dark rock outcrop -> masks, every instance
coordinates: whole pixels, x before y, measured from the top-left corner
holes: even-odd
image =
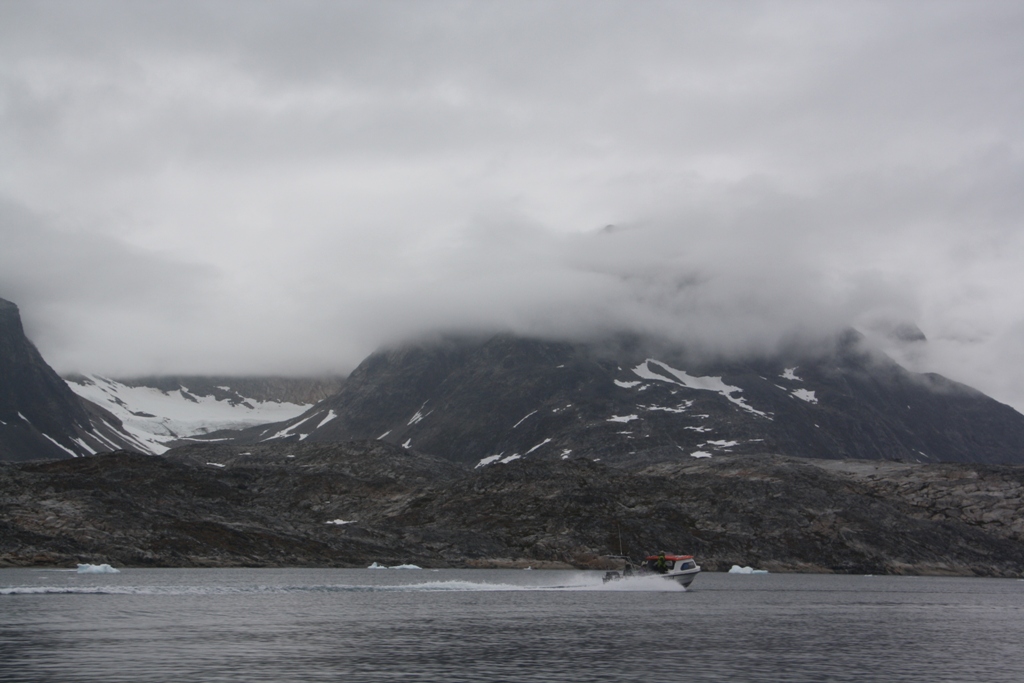
[[[429,566],[609,566],[608,555],[640,555],[662,549],[695,553],[706,569],[723,570],[736,563],[780,571],[953,574],[995,576],[1024,576],[1024,468],[1018,466],[901,464],[861,461],[832,461],[756,455],[657,464],[636,469],[613,468],[587,459],[518,462],[472,470],[378,441],[342,444],[277,444],[252,447],[199,445],[171,451],[167,457],[119,453],[65,461],[0,465],[0,563],[8,565],[67,565],[86,561],[138,566],[365,566],[374,561]]]

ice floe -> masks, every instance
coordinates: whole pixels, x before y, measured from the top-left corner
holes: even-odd
[[[728,400],[741,408],[759,416],[769,418],[768,414],[758,410],[746,403],[745,399],[732,395],[743,391],[740,387],[725,384],[719,376],[696,377],[654,359],[648,359],[632,369],[634,373],[643,379],[659,381],[678,385],[690,389],[708,391],[720,394]],[[652,364],[676,379],[671,378],[652,369]]]
[[[93,564],[77,564],[77,573],[82,574],[113,574],[120,573],[120,571],[108,564],[101,564],[97,565]]]

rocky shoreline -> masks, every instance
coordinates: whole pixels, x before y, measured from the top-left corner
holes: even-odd
[[[235,567],[327,566],[364,567],[373,562],[441,567],[609,568],[615,554],[636,557],[662,549],[695,554],[705,570],[724,571],[734,564],[755,566],[777,572],[812,572],[1024,576],[1024,466],[813,460],[772,455],[744,455],[620,468],[583,458],[543,462],[516,462],[474,470],[380,442],[353,442],[344,444],[198,445],[175,449],[163,457],[121,452],[71,460],[0,464],[0,566],[73,566],[80,561],[118,566]]]

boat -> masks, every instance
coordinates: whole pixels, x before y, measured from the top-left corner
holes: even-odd
[[[660,553],[661,554],[647,556],[641,564],[635,565],[630,561],[626,559],[625,567],[621,572],[615,571],[607,571],[603,579],[605,583],[634,576],[660,575],[667,579],[675,581],[685,588],[691,584],[701,569],[696,563],[692,555],[679,555]]]

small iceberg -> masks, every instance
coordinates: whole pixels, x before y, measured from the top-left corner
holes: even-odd
[[[77,573],[82,574],[113,574],[120,573],[118,569],[114,568],[108,564],[92,565],[94,564],[77,564]]]
[[[755,569],[749,566],[742,567],[738,565],[733,565],[727,573],[734,574],[766,574],[770,573],[767,570]]]
[[[371,565],[366,568],[369,569],[400,569],[404,570],[413,569],[417,570],[422,569],[421,567],[413,564],[405,564],[388,567],[388,566],[380,564],[375,561]]]

